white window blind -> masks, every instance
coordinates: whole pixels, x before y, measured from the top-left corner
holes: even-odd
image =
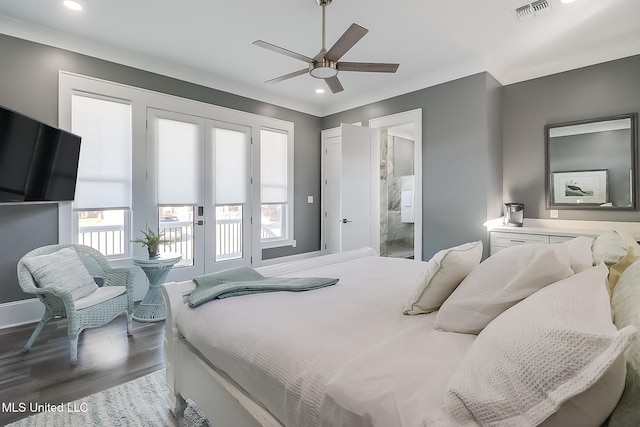
[[[200,181],[198,165],[199,141],[199,124],[161,118],[157,119],[158,167],[158,204],[197,204],[200,188]]]
[[[261,129],[260,164],[261,190],[261,203],[266,204],[287,203],[288,199],[288,157],[287,134],[270,130]]]
[[[132,130],[131,107],[128,103],[117,100],[98,98],[83,94],[74,93],[72,97],[72,132],[82,136],[74,209],[99,209],[116,207],[120,208],[129,207],[131,202],[132,156]]]
[[[247,197],[248,180],[250,175],[249,168],[249,148],[248,139],[246,133],[237,131],[219,128],[214,128],[215,160],[215,200],[217,205],[234,204],[239,204],[246,203]]]

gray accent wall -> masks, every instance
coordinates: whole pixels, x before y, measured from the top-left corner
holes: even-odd
[[[320,250],[320,142],[321,118],[187,82],[87,56],[0,34],[0,104],[54,126],[58,125],[58,71],[62,70],[234,109],[293,122],[295,131],[294,175],[295,183],[294,206],[296,247],[263,250],[263,259],[316,251]],[[17,283],[15,270],[18,260],[29,250],[45,244],[57,243],[58,229],[57,205],[53,204],[14,206],[0,205],[0,236],[3,243],[0,255],[0,303],[24,299],[28,296],[22,293]],[[314,197],[315,203],[309,205],[306,198],[310,195]]]
[[[545,145],[544,125],[596,118],[640,111],[640,55],[626,58],[527,81],[503,87],[503,107],[504,173],[503,188],[505,201],[525,203],[524,218],[550,218],[550,212],[546,209],[545,188]],[[636,211],[559,210],[559,219],[565,220],[640,221],[640,213]]]
[[[420,108],[422,112],[423,187],[423,259],[428,259],[439,250],[470,241],[482,240],[488,250],[487,232],[483,224],[488,217],[499,215],[502,202],[502,188],[501,86],[489,73],[478,74],[322,118],[322,129],[330,129],[344,123],[362,122],[366,124],[371,119]]]
[[[46,245],[58,243],[58,210],[56,204],[16,204],[0,206],[0,260],[0,303],[20,300],[26,298],[26,294],[22,292],[17,282],[17,263],[21,256],[32,249]]]

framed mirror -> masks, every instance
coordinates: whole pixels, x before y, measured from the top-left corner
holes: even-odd
[[[546,167],[546,197],[548,209],[581,209],[636,210],[638,205],[637,186],[637,113],[626,114],[595,119],[557,124],[545,125]]]

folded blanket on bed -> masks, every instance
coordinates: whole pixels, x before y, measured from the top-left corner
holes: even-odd
[[[340,279],[319,277],[292,278],[266,277],[249,267],[239,267],[207,275],[195,277],[193,280],[197,285],[194,291],[189,295],[189,307],[195,307],[211,300],[257,293],[284,291],[305,291],[333,285]]]

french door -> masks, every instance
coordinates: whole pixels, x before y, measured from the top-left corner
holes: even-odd
[[[155,194],[156,211],[148,215],[149,228],[157,227],[167,240],[160,251],[181,253],[183,259],[171,271],[171,280],[187,280],[196,276],[234,267],[251,265],[251,131],[249,127],[186,114],[156,109],[148,109],[148,145],[149,173],[147,187],[150,194]]]

